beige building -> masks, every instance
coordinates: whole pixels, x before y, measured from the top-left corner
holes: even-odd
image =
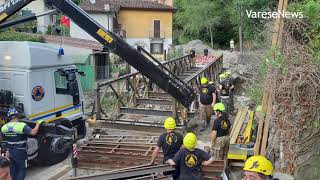
[[[84,0],[80,7],[85,11],[105,28],[118,34],[124,38],[132,46],[140,45],[153,54],[163,54],[164,50],[168,50],[168,49],[172,43],[172,22],[173,14],[175,10],[172,5],[172,0],[94,0]],[[84,38],[93,40],[90,36],[71,21],[70,32],[71,37]]]

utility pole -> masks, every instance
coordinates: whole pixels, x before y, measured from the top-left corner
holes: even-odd
[[[272,47],[279,48],[281,48],[282,38],[283,31],[284,25],[284,18],[280,15],[279,14],[276,20],[273,32],[272,39]],[[288,0],[279,0],[278,7],[278,13],[280,12],[284,14],[286,12],[288,3]]]

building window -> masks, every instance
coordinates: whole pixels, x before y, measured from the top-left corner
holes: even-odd
[[[95,64],[96,80],[101,80],[108,79],[110,76],[110,69],[111,67],[110,62],[109,55],[104,53],[100,54],[98,53],[94,55],[95,60]]]
[[[160,38],[160,20],[154,20],[154,25],[153,30],[154,28],[154,35],[153,33],[154,37],[155,38]]]
[[[55,15],[51,15],[50,18],[50,25],[56,24],[57,22],[56,23],[57,16]]]
[[[163,54],[163,43],[151,43],[150,46],[150,50],[151,54]]]

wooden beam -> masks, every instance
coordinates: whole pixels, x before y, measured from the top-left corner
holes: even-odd
[[[265,111],[267,114],[265,120],[264,128],[263,131],[263,135],[262,139],[261,146],[260,154],[265,156],[266,154],[267,144],[268,146],[267,140],[268,142],[269,128],[270,122],[272,110],[272,101],[273,99],[272,92],[273,94],[272,90],[273,88],[269,89],[268,92],[267,109],[266,107],[267,111]]]
[[[282,19],[283,19],[281,15],[278,15],[278,16],[275,22],[272,38],[272,47],[278,47],[279,38],[280,30],[281,23]],[[282,14],[283,8],[284,0],[279,0],[278,7],[278,12],[281,12]]]
[[[260,150],[261,142],[263,134],[263,128],[265,120],[265,116],[261,115],[263,116],[258,117],[262,119],[258,119],[259,123],[257,134],[256,142],[254,148],[254,155],[260,155]],[[269,94],[267,90],[265,90],[264,93],[262,103],[262,112],[266,112],[267,103],[269,98]]]
[[[282,44],[282,40],[284,25],[284,19],[281,15],[279,30],[278,37],[277,47],[280,48],[281,48]],[[289,0],[283,0],[283,5],[282,9],[284,13],[287,11],[288,1]]]
[[[248,112],[248,107],[246,107],[243,112],[239,120],[238,121],[237,125],[234,127],[235,129],[232,135],[230,140],[230,144],[235,144],[237,139],[242,126],[245,120],[245,117]]]
[[[231,138],[233,134],[235,129],[234,127],[236,127],[240,117],[241,117],[242,114],[244,110],[244,108],[240,108],[242,109],[239,109],[238,114],[237,112],[236,118],[235,118],[233,123],[232,128],[230,135]]]

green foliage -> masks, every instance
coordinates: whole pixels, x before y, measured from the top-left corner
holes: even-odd
[[[43,38],[34,36],[32,36],[25,34],[17,32],[11,31],[7,31],[3,32],[0,32],[0,41],[27,41],[40,42],[44,42]]]
[[[176,47],[175,47],[169,50],[171,51],[168,52],[167,59],[168,60],[172,60],[183,56],[183,48],[178,46]]]
[[[260,11],[267,11],[275,8],[276,1],[264,0],[230,0],[226,1],[222,0],[196,0],[198,1],[190,0],[175,0],[175,6],[178,10],[174,17],[174,44],[184,43],[194,39],[199,39],[209,44],[211,40],[210,31],[212,31],[214,43],[222,47],[230,46],[229,45],[230,38],[238,42],[238,29],[240,25],[240,21],[242,23],[244,39],[247,40],[251,40],[256,39],[262,28],[264,28],[265,22],[258,19],[249,19],[246,14],[246,10]],[[242,13],[242,21],[240,20],[240,9]],[[258,40],[263,41],[260,37]]]
[[[47,30],[46,34],[51,35],[52,30],[52,26],[50,25],[49,24]]]
[[[220,8],[219,3],[216,3],[210,0],[200,0],[196,1],[190,0],[184,1],[175,1],[176,4],[179,8],[174,18],[175,34],[178,42],[184,43],[199,36],[201,36],[208,39],[208,36],[210,36],[210,30],[213,30],[221,21],[221,17],[218,10]]]
[[[309,46],[308,50],[310,55],[311,55],[311,59],[315,59],[317,63],[320,63],[320,0],[304,0],[299,2],[290,4],[289,6],[289,10],[292,11],[298,12],[302,12],[304,16],[304,20],[308,27],[308,30],[304,32],[303,36],[307,39],[307,42]]]
[[[106,111],[107,112],[109,112],[113,109],[109,108],[112,107],[117,103],[117,99],[115,95],[113,94],[109,94],[111,95],[105,96],[103,97],[101,101],[101,105],[102,109]]]
[[[262,61],[258,70],[258,73],[255,78],[255,82],[250,86],[246,89],[246,95],[250,98],[256,102],[256,104],[261,104],[261,102],[263,98],[264,89],[264,85],[265,79],[267,74],[270,69],[276,69],[282,71],[282,72],[287,71],[287,65],[284,60],[284,57],[281,52],[277,49],[271,49],[265,56],[263,59],[266,59]]]
[[[80,5],[83,1],[84,0],[72,0],[75,4]]]

